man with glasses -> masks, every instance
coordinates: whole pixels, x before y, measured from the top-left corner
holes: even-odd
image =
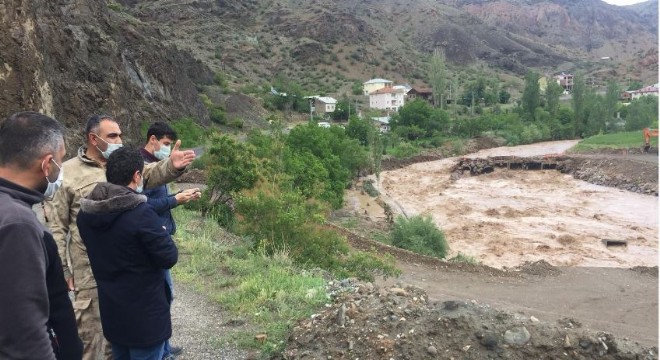
[[[55,195],[49,209],[50,221],[49,225],[59,248],[60,257],[64,266],[64,272],[70,291],[75,292],[74,308],[78,325],[78,330],[84,344],[84,359],[95,360],[103,357],[111,359],[110,347],[103,338],[99,314],[96,284],[90,267],[86,249],[81,239],[76,222],[76,217],[80,209],[80,200],[88,195],[97,184],[106,181],[105,168],[107,160],[111,153],[122,146],[121,129],[115,119],[108,115],[95,115],[88,118],[85,133],[86,144],[78,148],[78,156],[63,163],[63,168],[69,176],[65,178],[61,188]],[[195,158],[193,150],[179,151],[180,141],[176,142],[169,158],[156,163],[147,165],[144,170],[145,184],[148,187],[158,186],[175,180]]]

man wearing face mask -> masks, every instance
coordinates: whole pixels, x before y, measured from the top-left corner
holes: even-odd
[[[172,237],[176,231],[176,224],[171,214],[171,210],[181,204],[201,198],[201,193],[198,188],[185,190],[174,194],[170,194],[167,185],[163,185],[144,191],[148,199],[148,203],[152,206],[161,219],[161,224]],[[177,132],[164,122],[156,122],[151,125],[147,131],[147,142],[140,151],[145,163],[149,164],[169,158],[171,145],[177,140]],[[169,341],[165,343],[163,360],[172,359],[182,351],[181,347],[170,346]],[[171,289],[173,289],[173,283],[169,269],[165,271],[166,279]]]
[[[60,165],[65,152],[62,126],[52,118],[33,112],[21,112],[11,116],[0,125],[0,275],[0,359],[80,359],[82,355],[82,342],[78,336],[72,305],[67,295],[67,288],[56,246],[51,234],[41,225],[31,208],[56,190],[63,177],[63,172]]]
[[[148,205],[146,196],[142,195],[144,180],[142,174],[145,165],[138,150],[126,146],[113,152],[108,159],[106,170],[107,182],[97,184],[89,195],[81,200],[81,207],[77,217],[80,234],[86,247],[93,274],[97,282],[100,311],[103,333],[112,345],[112,353],[115,360],[161,360],[166,340],[171,336],[171,323],[170,308],[171,292],[165,278],[163,269],[169,269],[178,261],[177,249],[152,206]]]
[[[75,293],[74,309],[78,323],[78,330],[84,345],[83,359],[95,360],[103,358],[111,359],[110,345],[103,339],[98,307],[98,298],[95,281],[90,267],[86,249],[79,234],[76,217],[80,208],[80,200],[89,194],[96,185],[106,181],[105,170],[107,159],[112,152],[122,147],[121,131],[119,125],[110,115],[95,115],[88,118],[85,133],[86,144],[79,148],[77,157],[64,162],[63,169],[69,175],[64,179],[61,189],[55,193],[53,200],[49,205],[49,225],[59,248],[59,254],[64,266],[64,273],[70,290]],[[177,141],[173,147],[169,158],[146,166],[143,173],[146,187],[159,186],[172,181],[182,174],[186,167],[193,161],[195,156],[193,151],[179,151],[180,141]]]

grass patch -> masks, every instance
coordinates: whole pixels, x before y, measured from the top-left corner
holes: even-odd
[[[459,263],[466,263],[476,265],[480,263],[472,256],[466,255],[460,252],[457,255],[447,260],[450,262]]]
[[[592,150],[607,149],[613,149],[642,148],[644,144],[643,132],[640,130],[638,131],[626,132],[598,135],[593,136],[580,141],[577,145],[570,149],[571,152],[584,152]],[[651,137],[651,146],[658,147],[658,137]]]
[[[286,253],[278,253],[272,256],[267,256],[249,251],[249,242],[227,233],[212,219],[203,218],[199,213],[179,207],[172,211],[179,229],[175,237],[179,252],[179,262],[172,270],[176,281],[192,285],[195,289],[221,305],[235,316],[247,320],[250,330],[240,330],[219,341],[232,341],[243,347],[260,350],[264,357],[282,350],[288,330],[297,320],[308,317],[328,300],[325,290],[325,282],[320,274],[301,270],[294,265]],[[255,334],[266,334],[266,340],[262,342],[255,341]]]

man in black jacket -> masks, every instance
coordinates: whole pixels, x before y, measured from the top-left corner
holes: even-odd
[[[100,314],[104,336],[111,343],[114,360],[146,359],[151,360],[162,360],[165,342],[171,337],[171,323],[170,310],[171,292],[165,279],[164,270],[174,266],[178,258],[177,248],[151,205],[147,205],[147,197],[141,194],[144,183],[142,176],[144,163],[138,149],[123,146],[109,156],[106,166],[106,178],[108,182],[98,183],[89,195],[81,200],[77,221],[82,240],[86,248],[92,271],[98,287]]]
[[[42,114],[31,112],[21,112],[10,116],[0,127],[0,359],[56,359],[77,360],[82,358],[82,342],[78,336],[72,305],[68,297],[62,266],[53,237],[41,224],[32,210],[32,205],[43,201],[44,195],[52,196],[63,176],[61,166],[65,151],[62,126],[56,121]]]

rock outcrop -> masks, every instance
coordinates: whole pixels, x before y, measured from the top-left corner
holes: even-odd
[[[202,124],[208,122],[208,114],[198,95],[195,84],[206,84],[212,82],[213,74],[208,68],[185,53],[162,45],[159,30],[144,26],[141,22],[100,0],[61,0],[57,1],[35,0],[17,0],[0,3],[0,72],[0,111],[3,117],[20,110],[34,110],[46,113],[65,123],[68,129],[69,156],[81,142],[81,133],[88,115],[96,113],[109,113],[117,118],[128,141],[140,142],[139,133],[140,123],[158,120],[170,120],[190,115]]]

